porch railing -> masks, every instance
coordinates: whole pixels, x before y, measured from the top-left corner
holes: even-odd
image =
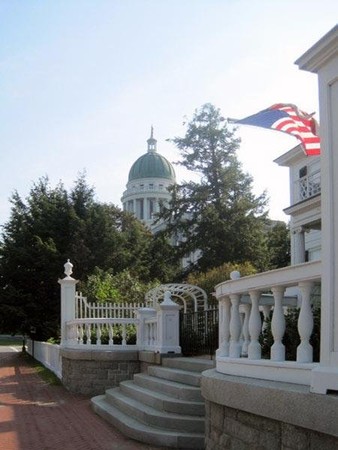
[[[319,169],[299,179],[295,182],[296,184],[295,194],[296,194],[295,202],[299,202],[305,200],[314,196],[321,193],[321,178],[320,169]]]
[[[313,361],[313,350],[310,342],[310,338],[313,328],[313,315],[311,305],[311,294],[313,287],[321,282],[321,261],[316,261],[240,278],[238,271],[232,273],[232,279],[216,286],[216,297],[219,302],[219,347],[216,353],[216,369],[225,374],[311,385],[311,371],[316,365]],[[283,340],[285,329],[285,312],[286,306],[300,306],[298,325],[298,330],[300,341],[297,351],[296,361],[286,361]],[[272,308],[271,330],[273,341],[270,351],[270,358],[262,359],[262,350],[259,338],[265,324],[261,317],[261,313],[267,315]],[[291,287],[297,293],[296,298],[287,294]]]
[[[157,321],[156,317],[151,317],[153,318],[146,319],[144,322],[145,330],[143,342],[144,348],[145,350],[149,350],[155,348],[157,344],[157,335],[158,337],[157,328]]]
[[[136,345],[136,326],[138,322],[137,319],[127,318],[84,318],[72,320],[67,322],[67,345],[80,345],[95,346],[95,347],[103,345],[112,347],[117,346]]]
[[[116,304],[108,302],[99,304],[93,303],[88,303],[87,298],[74,290],[78,281],[71,277],[73,265],[68,261],[65,265],[65,277],[59,280],[61,287],[61,347],[75,348],[122,350],[150,350],[162,353],[182,353],[179,344],[179,306],[172,301],[170,291],[165,291],[163,301],[154,308],[145,307],[143,303],[139,304],[135,303]]]

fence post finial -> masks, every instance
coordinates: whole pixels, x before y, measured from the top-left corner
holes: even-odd
[[[64,272],[66,276],[70,277],[70,276],[73,272],[73,265],[70,261],[70,259],[67,259],[67,261],[64,265]]]
[[[175,301],[174,303],[171,297],[171,292],[169,291],[165,291],[164,295],[164,299],[162,303],[162,305],[175,305]]]
[[[74,329],[68,332],[67,323],[73,321],[75,318],[75,304],[76,284],[79,282],[71,277],[73,265],[68,258],[68,260],[64,265],[64,272],[66,276],[62,279],[57,280],[61,286],[61,345],[66,347],[68,343],[74,343]]]
[[[232,280],[236,280],[240,278],[241,276],[240,272],[235,270],[236,271],[232,271],[230,274],[230,279]]]

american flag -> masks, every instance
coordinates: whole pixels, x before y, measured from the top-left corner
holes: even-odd
[[[283,104],[279,103],[272,106],[253,115],[240,120],[229,119],[232,123],[247,125],[252,125],[269,129],[273,129],[293,135],[301,141],[306,155],[320,155],[320,140],[317,129],[317,124],[312,114],[308,114],[298,109],[298,107],[292,104]]]

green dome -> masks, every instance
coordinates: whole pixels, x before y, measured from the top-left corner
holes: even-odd
[[[154,151],[149,151],[147,153],[138,158],[131,168],[129,174],[128,181],[145,178],[165,178],[170,180],[175,181],[175,172],[173,167],[171,163],[164,157],[158,153]]]

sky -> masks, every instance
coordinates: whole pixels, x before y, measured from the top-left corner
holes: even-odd
[[[315,112],[319,121],[317,75],[299,70],[293,62],[336,25],[338,14],[338,0],[55,0],[0,0],[0,226],[9,219],[11,206],[9,199],[16,190],[24,200],[34,182],[47,175],[53,188],[60,180],[70,190],[80,173],[86,172],[88,184],[95,188],[96,200],[121,206],[120,200],[126,185],[130,167],[137,158],[146,152],[150,129],[153,124],[158,151],[171,162],[179,160],[179,152],[168,139],[185,134],[185,124],[204,103],[211,103],[221,110],[223,117],[243,118],[277,103],[293,103],[306,112]],[[299,143],[295,138],[279,132],[241,125],[235,133],[242,141],[238,156],[244,171],[253,176],[253,192],[258,195],[267,190],[271,218],[288,221],[283,209],[289,206],[288,170],[272,161]],[[192,178],[191,174],[175,166],[178,182]]]

